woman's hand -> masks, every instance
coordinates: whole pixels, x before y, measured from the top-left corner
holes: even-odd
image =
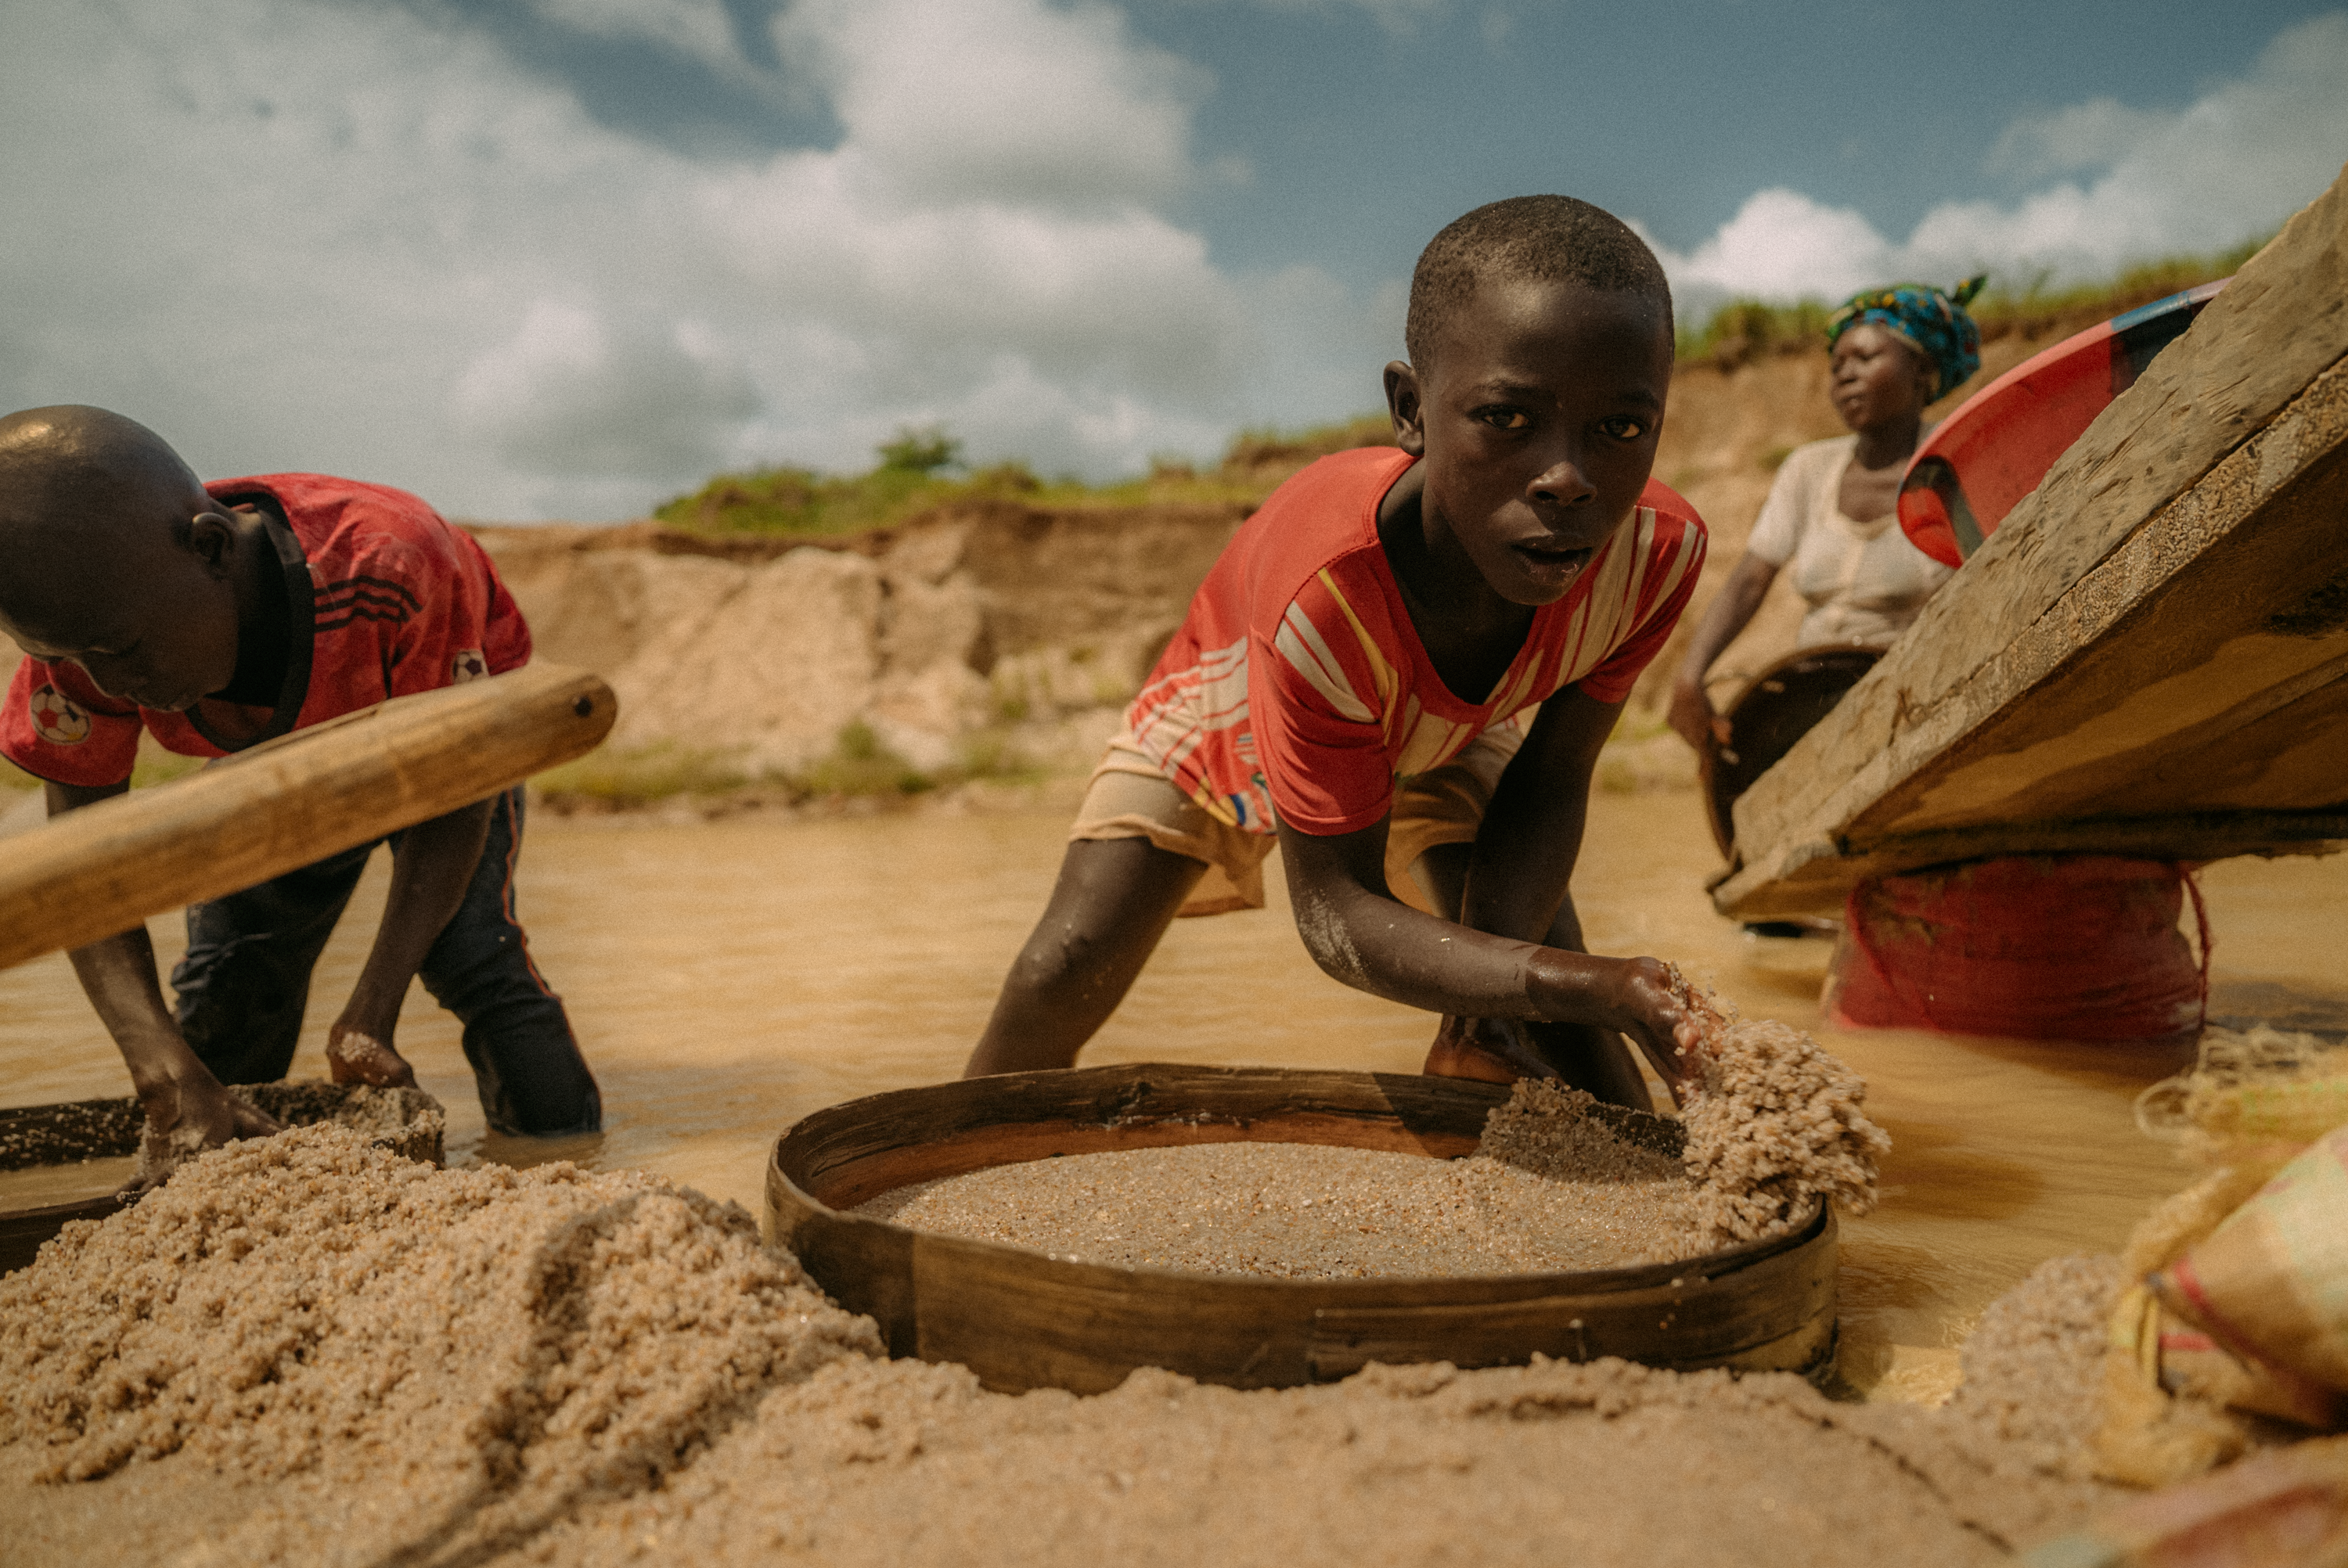
[[[1667,716],[1670,726],[1697,752],[1704,752],[1708,738],[1725,745],[1730,739],[1730,721],[1716,713],[1701,682],[1683,679],[1673,684]]]
[[[1747,550],[1702,615],[1674,679],[1668,714],[1671,727],[1701,753],[1709,739],[1726,745],[1730,739],[1729,723],[1715,712],[1702,682],[1719,656],[1745,630],[1762,603],[1779,568],[1757,558]]]

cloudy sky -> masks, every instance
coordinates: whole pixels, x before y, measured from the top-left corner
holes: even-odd
[[[627,517],[722,468],[779,461],[851,471],[900,424],[942,422],[983,461],[1010,456],[1100,479],[1139,470],[1154,452],[1210,457],[1241,425],[1305,425],[1375,405],[1379,366],[1400,351],[1402,286],[1420,244],[1480,201],[1535,190],[1581,194],[1637,222],[1663,253],[1688,316],[1732,292],[1833,296],[1900,275],[2078,276],[2264,233],[2325,188],[2348,157],[2348,11],[2291,2],[1822,0],[10,0],[0,26],[0,407],[94,401],[156,425],[206,475],[321,467],[414,487],[456,516],[515,518]]]

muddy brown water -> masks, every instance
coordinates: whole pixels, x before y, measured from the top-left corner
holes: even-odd
[[[518,892],[536,957],[566,999],[605,1092],[603,1134],[545,1143],[486,1135],[454,1024],[417,988],[404,1011],[398,1045],[448,1110],[450,1159],[644,1167],[757,1210],[764,1155],[779,1130],[821,1105],[954,1075],[986,1018],[999,977],[1045,898],[1066,829],[1064,813],[1008,815],[916,815],[824,822],[533,821]],[[2181,1061],[2178,1052],[1819,1029],[1825,942],[1757,948],[1708,909],[1700,884],[1716,862],[1695,794],[1596,795],[1576,896],[1595,951],[1671,958],[1755,1014],[1817,1031],[1869,1081],[1871,1110],[1895,1137],[1879,1213],[1844,1228],[1844,1376],[1875,1398],[1935,1398],[1954,1381],[1956,1344],[1984,1307],[2047,1256],[2115,1248],[2151,1200],[2182,1185],[2188,1174],[2133,1126],[2132,1098]],[[1272,909],[1180,923],[1085,1061],[1278,1063],[1406,1072],[1419,1066],[1433,1020],[1320,976],[1296,938],[1275,874]],[[2336,962],[2336,933],[2348,920],[2348,861],[2250,860],[2215,865],[2202,875],[2216,935],[2214,1014],[2348,1029],[2348,979]],[[0,974],[0,1104],[30,1104],[126,1092],[124,1071],[59,954]],[[321,966],[295,1076],[324,1076],[324,1031],[358,970],[388,876],[379,856]],[[0,1207],[57,1202],[107,1189],[128,1173],[128,1160],[0,1176]],[[149,922],[167,965],[181,945],[179,920]]]

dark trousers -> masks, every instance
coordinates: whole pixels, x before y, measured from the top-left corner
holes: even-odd
[[[575,1042],[562,1004],[538,973],[515,916],[513,873],[523,826],[523,794],[518,786],[494,802],[486,847],[461,904],[424,958],[418,976],[431,995],[463,1023],[463,1045],[489,1125],[499,1132],[547,1135],[599,1130],[602,1122],[599,1089]],[[192,1050],[223,1083],[267,1082],[283,1077],[295,1051],[314,965],[376,845],[360,845],[233,896],[189,907],[187,955],[172,972],[180,1028]],[[404,832],[387,839],[396,858],[403,852]]]

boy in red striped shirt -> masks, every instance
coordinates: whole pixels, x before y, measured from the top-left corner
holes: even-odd
[[[29,409],[0,420],[0,545],[11,565],[0,586],[0,625],[26,652],[0,703],[0,754],[45,781],[52,816],[127,791],[142,729],[175,753],[215,758],[385,701],[521,667],[531,654],[529,628],[479,545],[406,492],[312,474],[280,474],[201,485],[162,439],[130,420],[93,407]],[[464,1044],[491,1128],[542,1135],[599,1128],[601,1098],[561,1006],[532,962],[513,910],[512,872],[522,825],[520,789],[395,834],[393,881],[376,938],[351,999],[329,1031],[327,1059],[335,1080],[386,1085],[415,1081],[393,1043],[401,999],[417,977],[464,1022]],[[144,926],[73,952],[76,972],[129,1065],[150,1131],[184,1153],[273,1128],[221,1086],[273,1081],[287,1071],[302,1024],[311,970],[374,848],[369,844],[188,912],[189,950],[172,975],[177,1008],[165,1007]]]
[[[1695,1030],[1684,999],[1660,961],[1588,957],[1569,891],[1596,758],[1639,671],[1659,651],[1691,594],[1704,556],[1704,528],[1686,502],[1650,477],[1672,372],[1674,336],[1668,285],[1650,250],[1610,214],[1567,197],[1530,197],[1478,208],[1438,234],[1415,270],[1406,334],[1409,359],[1385,371],[1397,446],[1326,457],[1282,486],[1225,548],[1095,774],[1047,909],[1006,981],[969,1074],[1067,1066],[1120,999],[1174,916],[1262,906],[1261,863],[1278,842],[1301,934],[1324,970],[1348,984],[1443,1015],[1426,1071],[1478,1078],[1562,1077],[1616,1103],[1648,1103],[1626,1033],[1670,1084],[1685,1077]]]

